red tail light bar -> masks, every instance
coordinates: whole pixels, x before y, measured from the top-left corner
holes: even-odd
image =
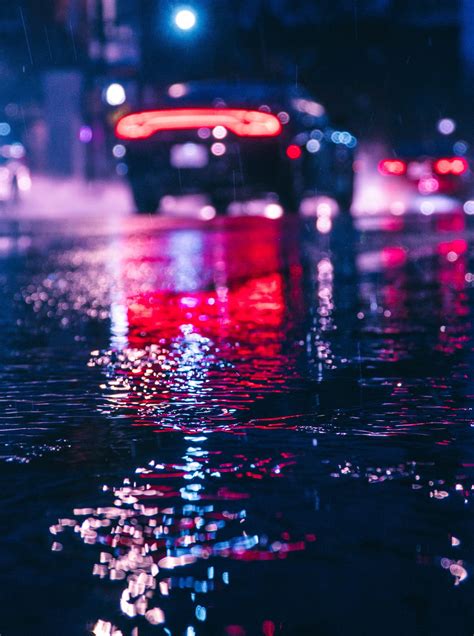
[[[468,168],[468,163],[464,158],[460,157],[453,157],[451,158],[442,158],[435,161],[433,166],[435,172],[439,175],[453,175],[458,176],[465,173]]]
[[[383,175],[388,176],[390,175],[399,176],[406,174],[407,168],[406,162],[400,160],[394,159],[386,159],[379,162],[378,168],[379,172]]]
[[[146,111],[129,114],[121,118],[116,125],[115,132],[117,137],[124,140],[131,140],[146,139],[161,131],[194,129],[205,127],[223,126],[229,131],[239,136],[246,137],[269,137],[278,135],[281,131],[282,126],[278,118],[272,114],[253,110],[218,108],[183,108],[181,109],[174,109]]]

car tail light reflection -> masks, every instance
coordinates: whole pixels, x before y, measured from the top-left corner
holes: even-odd
[[[126,115],[117,122],[115,130],[117,138],[129,140],[146,139],[160,131],[179,130],[222,127],[235,134],[242,137],[270,137],[278,135],[281,131],[282,125],[278,118],[273,114],[254,110],[217,108],[184,108],[180,109],[168,109],[138,112]]]
[[[434,166],[434,170],[437,174],[442,175],[453,175],[458,176],[463,174],[467,171],[468,167],[467,161],[461,157],[454,157],[450,158],[442,158],[435,161]]]
[[[395,159],[385,159],[380,162],[378,168],[379,172],[383,175],[398,176],[406,174],[407,168],[407,164],[403,161]]]

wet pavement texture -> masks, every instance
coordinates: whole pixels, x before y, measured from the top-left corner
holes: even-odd
[[[340,219],[326,236],[292,220],[221,219],[205,224],[153,218],[128,218],[70,222],[0,222],[2,370],[0,447],[3,533],[0,632],[4,636],[39,634],[142,636],[149,634],[246,636],[255,635],[466,635],[474,633],[472,573],[474,564],[473,328],[474,251],[463,217],[392,220],[369,232],[356,232]]]

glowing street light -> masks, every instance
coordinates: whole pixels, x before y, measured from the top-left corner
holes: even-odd
[[[105,89],[104,96],[106,102],[111,106],[119,106],[123,104],[126,100],[126,93],[124,87],[120,84],[116,83],[112,83]]]
[[[174,22],[177,28],[183,31],[188,31],[192,29],[196,26],[197,19],[196,14],[192,9],[184,8],[177,11],[174,16]]]

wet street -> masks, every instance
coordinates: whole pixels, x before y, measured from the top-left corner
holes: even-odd
[[[470,636],[474,631],[473,579],[474,569],[474,398],[473,375],[474,256],[471,231],[461,213],[407,221],[398,217],[353,230],[347,221],[336,220],[332,232],[322,234],[295,219],[219,218],[206,223],[146,216],[64,221],[42,220],[0,221],[2,371],[0,440],[3,546],[1,557],[0,636],[214,635],[219,636],[337,635]]]

